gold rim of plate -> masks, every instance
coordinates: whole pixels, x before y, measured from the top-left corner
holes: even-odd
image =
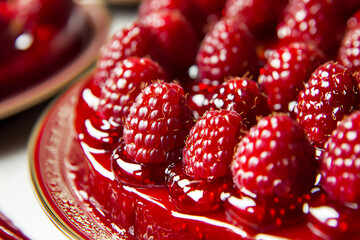
[[[57,205],[55,208],[52,205],[45,193],[47,192],[52,198],[52,194],[42,188],[40,181],[44,182],[44,181],[37,171],[35,165],[37,164],[34,162],[41,160],[36,160],[35,154],[36,154],[35,150],[42,132],[46,123],[47,118],[51,112],[51,111],[59,101],[62,98],[63,94],[60,94],[57,98],[53,100],[40,116],[32,130],[28,143],[28,149],[29,169],[30,177],[34,192],[41,206],[48,217],[52,222],[55,226],[58,229],[69,238],[74,239],[81,239],[85,240],[87,238],[84,238],[73,229],[77,228],[74,224],[70,224],[66,223],[63,219],[66,215],[60,216],[56,211],[61,211],[58,206],[54,199],[52,202]],[[74,203],[75,200],[73,196],[67,195],[67,197],[63,199],[63,201],[70,202]],[[73,205],[73,207],[82,212],[83,211],[79,205]],[[88,216],[83,212],[84,216]],[[82,75],[77,78],[81,78]],[[45,183],[42,184],[46,185]]]

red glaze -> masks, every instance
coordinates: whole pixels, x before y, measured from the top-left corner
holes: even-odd
[[[32,0],[30,3],[40,7],[37,9],[32,9],[30,4],[26,1],[15,1],[10,7],[8,5],[8,11],[4,10],[4,3],[0,5],[1,11],[8,13],[12,11],[9,19],[0,19],[0,42],[1,46],[0,61],[0,99],[16,93],[30,86],[42,81],[66,65],[67,62],[79,54],[89,41],[93,33],[92,32],[90,26],[86,20],[87,16],[83,15],[71,1],[44,1]],[[54,9],[62,9],[58,11],[55,15]],[[75,21],[78,27],[73,27]],[[61,4],[61,8],[57,5]]]
[[[94,215],[100,223],[114,229],[125,231],[125,235],[130,238],[134,236],[138,239],[147,239],[152,236],[156,239],[252,239],[256,238],[267,239],[276,236],[292,238],[308,238],[312,235],[300,217],[298,223],[287,228],[281,228],[263,233],[258,233],[250,229],[244,230],[242,226],[237,226],[227,219],[224,208],[219,205],[218,210],[207,213],[183,213],[183,210],[179,211],[179,205],[175,205],[172,201],[167,187],[156,184],[155,188],[152,184],[146,186],[138,182],[134,184],[130,170],[126,178],[115,170],[115,176],[112,170],[112,163],[114,169],[118,167],[110,159],[115,145],[105,143],[109,148],[105,149],[101,148],[101,137],[93,136],[85,139],[80,132],[80,140],[75,140],[72,152],[78,152],[81,145],[80,155],[74,155],[72,162],[77,166],[73,173],[75,177],[72,181],[75,187],[74,191],[82,198],[80,202],[91,208],[90,214]],[[88,130],[82,126],[85,121],[94,121],[88,118],[94,113],[90,103],[98,101],[96,94],[91,94],[92,88],[91,83],[85,87],[85,91],[80,98],[80,104],[76,107],[77,114],[75,125],[78,131]],[[181,172],[169,169],[168,173],[171,180],[167,183],[175,187],[175,176],[185,176]],[[220,205],[230,196],[227,192],[229,185],[221,191],[221,202],[217,201]],[[96,132],[99,136],[106,135],[106,130]]]
[[[304,209],[307,214],[308,222],[308,226],[312,231],[319,239],[347,239],[356,240],[360,239],[360,224],[359,220],[360,216],[360,209],[358,205],[347,204],[347,206],[340,203],[336,201],[329,200],[327,194],[321,189],[314,189],[312,200],[308,205],[305,205]]]

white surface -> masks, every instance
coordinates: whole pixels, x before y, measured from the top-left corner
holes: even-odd
[[[47,102],[33,108],[17,115],[4,120],[0,120],[0,211],[6,215],[25,235],[34,240],[67,239],[65,235],[52,223],[43,210],[34,193],[30,178],[28,162],[27,143],[31,130],[36,121],[48,103]],[[111,33],[118,29],[123,27],[133,21],[135,17],[136,9],[116,7],[112,9],[113,21],[110,30]]]

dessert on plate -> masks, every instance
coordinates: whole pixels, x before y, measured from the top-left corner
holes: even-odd
[[[359,85],[360,37],[359,2],[355,0],[338,1],[310,0],[273,1],[263,0],[244,1],[240,0],[195,1],[174,0],[168,1],[146,0],[141,3],[137,20],[127,27],[116,32],[102,48],[94,72],[75,97],[73,127],[75,132],[69,152],[69,184],[73,193],[89,216],[110,232],[114,239],[360,239],[360,192],[357,187],[360,182],[360,132]]]
[[[92,30],[83,11],[79,11],[78,5],[71,0],[17,0],[11,1],[0,1],[0,92],[0,100],[16,94],[31,86],[36,85],[61,69],[72,59],[78,55],[85,47],[92,35]]]

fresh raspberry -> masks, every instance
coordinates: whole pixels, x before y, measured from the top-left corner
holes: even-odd
[[[299,93],[297,107],[295,110],[297,120],[305,131],[314,145],[319,148],[323,148],[324,143],[329,137],[331,133],[337,126],[344,116],[350,114],[353,110],[358,108],[359,90],[355,77],[352,76],[350,71],[340,64],[329,61],[319,67],[314,71],[309,80],[305,85],[305,89]]]
[[[264,116],[269,114],[270,110],[267,102],[267,98],[260,91],[257,83],[254,81],[245,77],[242,78],[236,77],[228,80],[218,87],[212,97],[209,103],[209,108],[214,108],[231,110],[235,111],[241,115],[245,122],[250,126],[256,124],[257,118],[259,116]]]
[[[227,0],[225,8],[225,16],[235,17],[240,17],[246,24],[251,32],[258,38],[270,36],[276,34],[276,27],[280,19],[281,14],[284,8],[287,4],[289,0],[253,0],[249,1],[237,0]]]
[[[233,76],[242,76],[249,73],[256,78],[258,74],[258,63],[253,39],[245,24],[242,23],[233,18],[223,18],[215,24],[213,28],[205,37],[201,45],[198,53],[196,62],[198,67],[198,77],[200,81],[210,81],[212,85],[216,86],[221,84],[227,78]]]
[[[190,66],[194,64],[199,42],[197,37],[189,22],[186,19],[178,10],[164,10],[166,9],[149,14],[140,20],[150,32],[148,40],[151,47],[150,47],[149,52],[152,58],[158,62],[167,72],[171,73],[175,76],[187,71]]]
[[[339,126],[332,133],[325,145],[325,151],[320,165],[321,177],[321,184],[331,199],[335,199],[342,203],[346,202],[360,204],[360,188],[358,187],[360,183],[360,112],[356,111],[340,122]]]
[[[199,119],[191,130],[186,142],[183,152],[183,158],[184,170],[187,175],[197,179],[217,179],[226,176],[229,172],[229,166],[234,152],[234,148],[242,132],[246,130],[246,127],[241,116],[237,112],[225,110],[214,111],[216,110],[207,112],[204,116]]]
[[[239,191],[250,196],[255,195],[261,197],[278,198],[290,198],[291,195],[296,197],[308,192],[312,187],[314,183],[316,170],[315,151],[299,124],[287,115],[275,115],[275,116],[265,117],[259,120],[258,124],[250,129],[248,134],[243,137],[238,144],[231,166],[234,182]]]
[[[99,82],[102,85],[111,74],[111,72],[117,63],[127,58],[132,56],[143,57],[148,54],[148,44],[146,40],[147,32],[146,28],[135,22],[124,28],[119,30],[115,33],[112,36],[103,46],[100,51],[100,55],[98,60],[96,69],[95,73],[95,77]]]
[[[339,13],[337,12],[333,1],[321,0],[314,0],[310,1],[306,0],[292,0],[285,10],[283,20],[278,26],[277,35],[281,42],[306,41],[313,41],[317,46],[321,50],[326,54],[333,54],[336,52],[343,35],[343,31],[344,25]]]
[[[314,45],[301,42],[294,42],[287,45],[279,47],[271,51],[265,65],[260,71],[260,75],[258,81],[262,90],[267,94],[270,107],[272,111],[287,112],[289,111],[289,103],[296,100],[299,92],[304,88],[304,83],[307,82],[311,74],[324,60],[324,56]]]
[[[189,132],[193,124],[192,114],[190,108],[186,105],[186,101],[183,89],[178,84],[172,83],[166,83],[162,81],[158,81],[148,86],[140,93],[131,107],[125,122],[123,134],[125,145],[125,149],[130,157],[137,163],[148,164],[168,164],[179,159],[181,155],[181,151],[184,145],[185,139]]]
[[[123,61],[120,61],[113,70],[111,76],[106,81],[104,85],[101,89],[101,95],[99,99],[98,111],[97,112],[100,117],[107,120],[111,123],[118,125],[122,125],[122,121],[128,115],[129,109],[137,96],[146,86],[151,84],[154,80],[162,80],[167,81],[166,75],[162,68],[155,62],[148,58],[129,57]]]
[[[352,27],[347,30],[343,39],[341,43],[338,55],[338,59],[339,63],[346,67],[352,72],[360,71],[360,23],[355,26]]]

